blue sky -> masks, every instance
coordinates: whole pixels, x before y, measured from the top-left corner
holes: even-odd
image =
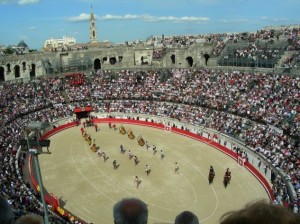
[[[51,37],[60,38],[65,35],[75,37],[79,43],[89,42],[89,16],[92,3],[96,20],[98,41],[108,40],[114,43],[118,43],[140,39],[145,40],[148,36],[195,34],[252,31],[258,30],[265,26],[274,25],[300,24],[300,0],[294,0],[174,0],[114,0],[110,1],[96,0],[0,0],[0,45],[16,44],[23,39],[32,49],[41,49],[45,40]]]

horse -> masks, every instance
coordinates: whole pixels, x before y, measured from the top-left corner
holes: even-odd
[[[83,132],[83,136],[85,141],[88,141],[88,136],[87,132]]]
[[[95,143],[94,142],[91,146],[91,150],[94,152],[98,151],[97,150],[97,147]]]
[[[93,140],[92,140],[91,136],[88,136],[87,140],[89,145],[92,145]]]
[[[137,140],[138,140],[138,144],[141,146],[144,146],[145,145],[145,141],[144,140],[140,135]]]
[[[119,129],[119,133],[124,134],[122,135],[126,134],[126,132],[125,128],[121,125]]]
[[[129,129],[128,134],[128,138],[130,139],[134,139],[135,136],[134,135],[131,129],[130,131]]]
[[[227,188],[227,185],[231,183],[230,182],[231,177],[229,175],[225,175],[224,178],[223,183],[225,188]]]
[[[209,184],[212,184],[215,176],[215,173],[213,172],[209,172],[209,174],[208,178]]]

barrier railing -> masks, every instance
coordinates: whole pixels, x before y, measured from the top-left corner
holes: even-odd
[[[187,126],[179,128],[173,126],[176,124],[183,124],[180,122],[175,122],[170,125],[170,121],[174,121],[173,119],[167,118],[158,117],[144,118],[138,116],[139,118],[132,119],[132,114],[131,114],[131,119],[127,119],[128,114],[114,114],[115,118],[107,118],[106,114],[101,114],[102,118],[95,118],[92,122],[99,123],[110,123],[108,122],[117,123],[126,123],[146,126],[155,128],[164,129],[166,125],[171,126],[171,131],[175,133],[179,134],[198,140],[207,144],[221,151],[235,160],[238,158],[238,154],[231,149],[225,146],[220,144],[220,142],[212,141],[208,136],[204,136],[203,130],[207,130],[203,128],[199,129],[203,132],[199,132],[197,128],[189,130]],[[273,200],[274,198],[271,187],[265,176],[260,173],[251,163],[246,161],[245,164],[246,169],[254,175],[258,179],[265,189],[270,199]],[[58,202],[54,203],[57,199],[55,195],[51,194],[46,194],[45,199],[47,203],[53,206],[54,211],[64,216],[72,216],[69,212],[64,209],[60,207]],[[57,133],[66,129],[74,127],[79,124],[75,122],[71,122],[62,125],[58,127],[54,128],[43,135],[42,139],[48,138]],[[39,187],[32,172],[30,173],[32,182],[37,190]],[[189,124],[189,128],[194,126],[190,125]]]
[[[117,118],[123,118],[134,117],[135,119],[139,118],[139,120],[153,120],[153,122],[157,123],[173,125],[173,124],[178,127],[182,127],[185,131],[187,129],[194,133],[200,134],[203,133],[203,136],[208,137],[208,133],[212,136],[216,134],[218,138],[219,143],[224,146],[231,150],[234,150],[234,147],[247,152],[248,158],[248,162],[254,167],[271,183],[272,172],[275,177],[279,175],[284,182],[288,189],[288,193],[291,201],[293,201],[297,198],[297,194],[295,190],[291,181],[286,173],[274,167],[271,162],[261,155],[255,152],[255,149],[248,147],[244,142],[240,141],[233,136],[229,136],[218,132],[214,130],[206,128],[198,124],[191,124],[187,122],[181,122],[175,119],[163,116],[156,116],[147,114],[127,113],[114,112],[112,113],[92,113],[92,115],[101,118],[106,118],[110,116]]]
[[[64,217],[68,217],[69,220],[80,220],[80,223],[85,224],[86,222],[77,217],[73,215],[68,211],[61,207],[60,206],[59,200],[54,194],[50,193],[45,190],[45,199],[46,203],[52,207],[52,211]],[[67,123],[59,126],[55,128],[53,128],[44,134],[41,138],[42,139],[46,139],[57,133],[58,133],[66,129],[74,127],[78,125],[78,123],[76,122],[68,122],[68,119],[64,119]],[[37,191],[40,191],[40,185],[39,187],[37,180],[36,182],[35,174],[31,167],[33,166],[32,154],[29,157],[29,162],[28,162],[30,178],[33,185]]]
[[[172,132],[187,136],[188,137],[196,139],[209,145],[219,150],[236,160],[238,159],[238,154],[230,148],[223,145],[221,145],[219,141],[215,141],[210,138],[202,133],[202,136],[198,131],[200,130],[192,129],[188,129],[187,127],[179,128],[173,126],[173,124],[169,124],[166,119],[159,118],[155,117],[151,117],[150,119],[146,119],[139,116],[132,120],[132,115],[129,120],[121,114],[117,114],[120,115],[113,118],[98,118],[94,119],[94,122],[99,123],[107,123],[111,122],[116,123],[127,123],[140,125],[157,128],[164,129],[166,125],[172,127],[171,130]],[[274,198],[270,184],[266,179],[266,176],[259,172],[253,164],[249,161],[245,161],[245,166],[260,182],[266,190],[268,194],[270,199],[273,200]],[[201,128],[201,131],[208,130]],[[189,126],[193,127],[192,125]]]

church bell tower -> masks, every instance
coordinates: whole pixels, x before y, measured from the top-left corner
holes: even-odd
[[[91,4],[91,8],[90,23],[90,43],[94,43],[98,42],[96,35],[96,26],[95,19],[92,7],[92,6]]]

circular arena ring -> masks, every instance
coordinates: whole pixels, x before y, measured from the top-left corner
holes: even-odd
[[[57,128],[46,135],[51,140],[50,155],[43,155],[39,157],[44,186],[48,193],[55,195],[60,203],[59,206],[69,211],[74,215],[88,222],[99,224],[113,223],[112,207],[116,202],[125,197],[138,197],[148,205],[149,213],[149,224],[174,223],[176,215],[183,211],[188,210],[194,212],[199,218],[200,222],[209,224],[218,223],[219,218],[228,211],[240,208],[250,201],[260,199],[270,200],[269,185],[262,175],[254,169],[251,165],[246,163],[244,167],[237,163],[235,156],[231,151],[211,140],[195,134],[175,128],[166,128],[161,124],[143,121],[120,119],[97,119],[98,131],[93,127],[86,127],[85,131],[90,135],[92,140],[108,158],[105,160],[92,150],[88,143],[84,138],[80,130],[82,126],[66,125],[61,128]],[[232,179],[226,189],[223,184],[224,172],[228,167],[232,172]],[[209,165],[213,165],[216,175],[212,184],[208,184]],[[130,138],[125,134],[120,134],[118,128],[122,125],[126,131],[132,130],[134,138]],[[142,137],[149,144],[149,148],[138,144],[138,137]],[[134,159],[130,159],[130,153],[138,157],[139,163],[135,164]],[[148,176],[145,171],[147,164],[152,168]],[[137,175],[141,181],[138,187],[134,179]],[[115,159],[119,165],[116,170],[112,167]],[[108,122],[116,125],[116,129],[110,128]],[[178,173],[175,172],[175,165],[177,161],[179,169]],[[120,144],[127,151],[120,153]],[[165,156],[161,158],[161,149]],[[157,151],[153,151],[154,144]]]

